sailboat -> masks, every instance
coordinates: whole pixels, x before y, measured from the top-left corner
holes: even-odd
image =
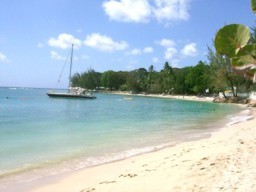
[[[71,84],[72,67],[73,53],[73,47],[74,45],[72,43],[71,54],[70,64],[69,81],[69,87],[67,92],[59,92],[51,91],[47,93],[48,96],[52,98],[69,98],[86,99],[96,99],[96,97],[92,95],[92,92],[89,92],[84,89],[80,87],[72,87]]]

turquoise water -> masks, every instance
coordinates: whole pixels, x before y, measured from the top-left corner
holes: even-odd
[[[196,139],[207,136],[221,124],[230,122],[241,109],[233,105],[227,105],[204,102],[198,102],[170,99],[153,98],[133,96],[132,99],[125,99],[126,96],[105,94],[96,94],[97,100],[49,99],[46,94],[47,90],[43,89],[0,88],[0,186],[5,183],[12,182],[22,183],[52,175],[64,173],[95,165],[101,164],[126,158],[136,155],[170,146],[180,142]]]

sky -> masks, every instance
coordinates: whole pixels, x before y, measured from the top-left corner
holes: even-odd
[[[172,67],[180,68],[195,65],[200,61],[207,61],[207,46],[213,48],[213,40],[217,31],[226,24],[239,23],[250,27],[255,26],[255,17],[250,8],[250,0],[0,0],[0,86],[17,87],[64,88],[68,86],[69,63],[67,59],[70,52],[71,44],[74,43],[74,55],[72,73],[81,73],[86,71],[90,68],[98,72],[103,72],[108,70],[121,71],[129,71],[140,68],[148,69],[151,64],[159,72],[167,61]]]

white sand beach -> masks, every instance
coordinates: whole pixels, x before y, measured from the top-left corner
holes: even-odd
[[[30,190],[32,192],[106,192],[132,192],[136,191],[143,192],[156,192],[154,191],[168,192],[172,191],[179,192],[195,191],[199,192],[220,191],[256,191],[256,119],[252,118],[251,120],[229,126],[217,132],[214,132],[210,138],[183,143],[158,151],[130,158],[125,160],[86,169],[57,178],[39,183]],[[250,109],[254,118],[256,114],[255,109]]]
[[[163,98],[172,99],[188,100],[193,101],[202,101],[207,102],[205,101],[211,102],[215,99],[212,97],[201,97],[186,95],[177,95],[161,94],[132,94],[127,92],[117,91],[112,91],[108,93],[110,94],[114,94],[126,96],[134,96],[151,97]]]

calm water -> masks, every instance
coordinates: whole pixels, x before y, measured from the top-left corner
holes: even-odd
[[[221,124],[230,122],[241,109],[232,105],[228,105],[167,99],[140,97],[131,97],[134,99],[125,99],[125,96],[118,95],[96,94],[97,100],[85,100],[51,99],[47,97],[45,89],[18,89],[0,88],[0,186],[10,182],[26,182],[50,175],[54,175],[68,172],[91,166],[121,159],[173,145],[179,142],[195,139],[206,136],[221,123]]]

